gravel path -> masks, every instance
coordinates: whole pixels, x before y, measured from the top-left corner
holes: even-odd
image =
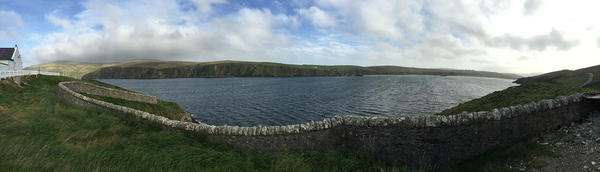
[[[587,119],[579,123],[573,123],[569,126],[563,127],[555,131],[546,134],[539,138],[538,143],[544,145],[548,145],[552,151],[559,156],[553,157],[547,157],[549,156],[537,157],[532,161],[542,162],[547,165],[539,169],[530,169],[522,168],[522,171],[555,171],[560,172],[567,171],[593,171],[600,172],[600,113],[594,113]],[[534,162],[524,162],[523,164],[530,164]],[[517,163],[515,166],[519,166]]]
[[[594,75],[593,73],[587,73],[588,75],[589,76],[587,81],[578,87],[583,87],[587,85],[592,82]]]

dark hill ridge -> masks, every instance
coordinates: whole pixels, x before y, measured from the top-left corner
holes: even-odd
[[[228,61],[201,62],[163,61],[153,60],[138,60],[114,63],[100,67],[96,70],[83,75],[83,79],[151,79],[174,78],[194,78],[203,77],[207,78],[216,77],[285,77],[308,76],[349,76],[372,75],[404,75],[408,74],[425,75],[460,76],[491,77],[497,78],[512,79],[521,78],[517,75],[482,71],[466,70],[440,69],[433,69],[417,68],[394,66],[373,66],[367,67],[347,65],[324,66],[322,65],[298,65],[264,62]]]

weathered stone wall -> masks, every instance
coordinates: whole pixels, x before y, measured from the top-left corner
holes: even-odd
[[[508,108],[502,108],[489,112],[484,112],[456,115],[446,122],[440,121],[436,119],[428,120],[420,126],[369,127],[347,126],[346,131],[346,136],[343,141],[347,147],[371,152],[385,160],[410,164],[441,164],[454,163],[474,157],[483,153],[491,148],[508,146],[524,139],[575,121],[580,120],[594,110],[594,106],[588,104],[584,101],[574,102],[570,100],[579,99],[575,96],[565,98],[564,102],[554,101],[543,101],[522,106],[515,106]]]
[[[86,106],[101,107],[90,102],[94,99],[89,98],[73,91],[65,86],[64,84],[60,83],[59,82],[58,89],[58,96],[60,97],[69,103],[80,106]]]
[[[59,94],[69,102],[79,105],[91,105],[115,110],[127,113],[170,127],[190,131],[208,133],[210,139],[221,139],[234,146],[260,152],[267,151],[279,151],[312,150],[335,147],[344,147],[371,152],[381,159],[401,164],[418,165],[444,164],[457,162],[474,157],[492,148],[509,145],[527,137],[537,135],[544,131],[582,119],[598,107],[583,99],[581,94],[574,94],[570,96],[561,96],[554,99],[535,102],[529,104],[496,109],[490,111],[469,113],[447,116],[436,116],[432,115],[397,117],[375,117],[339,116],[297,125],[241,127],[237,126],[217,126],[200,123],[183,122],[169,119],[137,110],[86,97],[71,90],[72,82],[61,82],[59,86]]]
[[[154,96],[151,96],[143,94],[127,91],[109,88],[94,85],[83,82],[69,82],[65,83],[70,89],[76,92],[83,92],[88,94],[116,98],[127,100],[134,101],[149,103],[156,104],[158,99]]]

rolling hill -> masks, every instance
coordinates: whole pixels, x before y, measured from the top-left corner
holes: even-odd
[[[91,79],[150,79],[173,78],[216,77],[283,77],[306,76],[338,76],[383,75],[404,75],[408,74],[425,75],[460,76],[490,77],[510,79],[516,79],[521,77],[517,75],[491,72],[470,70],[440,69],[432,69],[392,66],[370,66],[368,67],[345,65],[326,66],[322,65],[298,65],[264,62],[228,61],[201,62],[165,61],[151,60],[135,60],[130,61],[111,63],[89,63],[61,61],[45,64],[35,65],[25,69],[34,70],[39,69],[45,71],[60,72],[64,75],[76,78]]]
[[[24,69],[29,70],[36,70],[52,72],[59,72],[61,75],[79,79],[84,75],[88,73],[96,70],[102,67],[110,66],[115,64],[107,63],[89,63],[83,62],[61,61],[57,61],[52,63],[42,64],[35,65],[24,68]]]

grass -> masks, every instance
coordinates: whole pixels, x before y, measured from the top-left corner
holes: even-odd
[[[131,101],[115,98],[80,93],[91,98],[108,102],[118,105],[124,106],[132,108],[168,118],[174,120],[178,120],[182,119],[182,116],[185,115],[185,111],[176,103],[159,100],[158,99],[157,104],[153,104],[141,102]]]
[[[528,141],[524,141],[505,148],[499,148],[488,151],[484,154],[472,159],[459,164],[443,168],[439,171],[449,171],[453,172],[472,171],[520,171],[518,167],[513,165],[512,169],[508,164],[519,164],[525,160],[532,161],[530,164],[523,164],[528,170],[533,168],[538,169],[547,165],[542,161],[535,161],[534,158],[542,156],[557,157],[558,155],[552,152],[547,145],[541,145],[537,143]]]
[[[198,171],[381,171],[405,171],[410,169],[394,166],[375,159],[369,154],[346,149],[333,149],[318,151],[279,153],[254,153],[232,148],[222,142],[209,141],[205,134],[193,133],[167,129],[124,114],[91,107],[80,107],[67,104],[57,96],[57,84],[62,81],[73,80],[65,77],[42,76],[38,78],[30,77],[28,83],[21,88],[4,80],[0,86],[0,171]]]

